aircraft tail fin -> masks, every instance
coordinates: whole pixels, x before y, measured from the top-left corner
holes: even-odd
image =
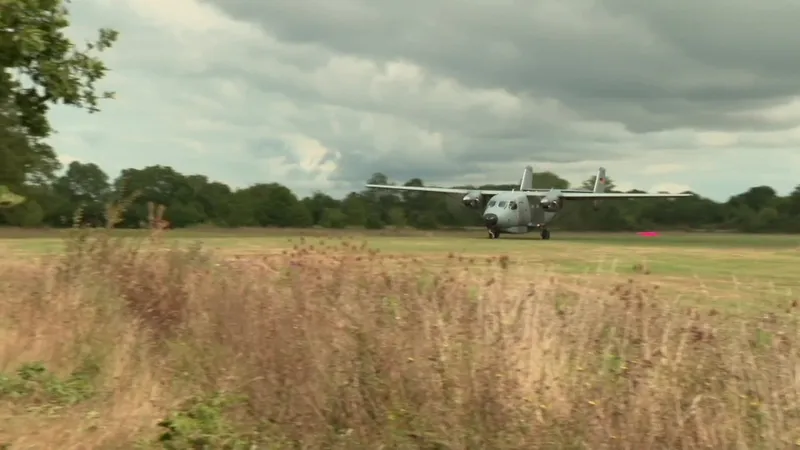
[[[529,165],[524,169],[519,189],[522,191],[529,190],[533,189],[533,168]]]
[[[601,193],[605,192],[607,182],[606,175],[606,169],[601,166],[598,170],[594,184],[593,191],[595,193]]]
[[[602,167],[600,167],[597,172],[594,184],[593,191],[595,193],[604,193],[607,185],[606,169]],[[596,211],[599,208],[601,200],[593,200],[593,206]]]

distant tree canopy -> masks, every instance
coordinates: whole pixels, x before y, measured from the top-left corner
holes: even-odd
[[[155,165],[138,169],[125,169],[114,181],[99,167],[93,163],[71,162],[63,174],[46,183],[40,181],[22,184],[26,201],[7,190],[12,201],[0,210],[0,225],[34,227],[66,227],[72,225],[75,212],[80,207],[83,223],[104,225],[107,205],[135,192],[139,193],[126,211],[119,226],[133,228],[149,226],[148,203],[166,206],[164,218],[175,228],[205,225],[223,227],[313,227],[336,228],[355,227],[378,229],[386,227],[408,227],[427,229],[480,226],[480,212],[463,207],[457,196],[428,193],[399,193],[371,190],[350,193],[340,200],[320,191],[301,199],[287,187],[277,183],[262,183],[239,189],[235,189],[201,175],[185,175],[168,166]],[[651,229],[735,230],[745,232],[800,232],[800,184],[789,196],[781,197],[769,186],[755,186],[721,203],[699,196],[670,200],[655,199],[604,201],[596,211],[589,202],[570,202],[553,224],[554,228],[569,230],[617,231]],[[534,185],[538,187],[570,187],[567,181],[550,172],[534,174]],[[505,185],[468,186],[486,189],[510,189],[516,187],[514,183]],[[384,174],[376,173],[365,182],[390,182]],[[418,186],[425,185],[421,179],[412,179],[403,184]],[[580,186],[593,186],[592,177],[584,181]]]

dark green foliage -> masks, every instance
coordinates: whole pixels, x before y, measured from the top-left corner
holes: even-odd
[[[166,450],[200,449],[237,450],[244,450],[256,448],[257,441],[254,433],[244,433],[236,429],[225,417],[228,407],[241,402],[237,398],[221,394],[217,394],[206,398],[193,399],[186,403],[183,408],[173,413],[168,417],[159,422],[158,425],[162,431],[157,440],[157,447]]]
[[[452,196],[424,193],[391,193],[367,190],[351,193],[340,200],[319,191],[301,200],[287,187],[277,183],[261,183],[237,190],[201,175],[185,175],[171,167],[155,165],[139,169],[125,169],[113,183],[96,164],[72,162],[62,176],[49,183],[26,185],[15,191],[27,198],[26,202],[0,210],[0,224],[30,227],[34,226],[67,227],[79,207],[84,224],[101,226],[105,223],[106,204],[134,192],[139,193],[118,227],[137,228],[148,225],[147,201],[166,206],[164,217],[173,228],[200,226],[245,227],[306,227],[341,228],[352,227],[372,229],[411,227],[421,229],[429,229],[480,226],[480,212],[465,208]],[[590,202],[570,202],[553,224],[555,229],[580,231],[631,231],[645,229],[676,230],[727,230],[759,233],[780,232],[785,233],[800,232],[800,186],[788,196],[781,197],[769,186],[756,186],[721,203],[698,196],[674,200],[647,199],[642,200],[604,201],[596,211]],[[544,186],[539,176],[549,185],[566,186],[566,181],[549,172],[534,176],[534,184]],[[486,189],[511,189],[514,184],[479,186]],[[422,185],[422,180],[414,179],[405,184]],[[592,185],[593,176],[582,184]],[[372,179],[386,179],[380,173]]]
[[[105,76],[107,69],[103,62],[93,54],[111,48],[119,33],[110,29],[100,29],[96,41],[87,43],[81,49],[68,39],[64,32],[69,25],[68,0],[0,0],[0,107],[0,183],[15,188],[30,180],[49,180],[59,166],[54,150],[42,140],[52,133],[47,116],[51,104],[63,104],[87,109],[91,112],[97,111],[100,98],[113,98],[113,92],[97,93],[94,85]]]
[[[95,365],[87,365],[75,371],[66,378],[60,378],[51,372],[41,363],[35,362],[23,365],[12,374],[6,374],[0,373],[0,399],[7,400],[24,399],[42,404],[73,405],[90,398],[94,393],[94,387],[92,383],[99,370]]]

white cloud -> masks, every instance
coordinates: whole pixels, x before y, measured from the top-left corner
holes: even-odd
[[[68,166],[69,164],[73,162],[80,161],[79,159],[74,157],[67,154],[62,154],[58,155],[58,157],[59,162],[64,166]]]
[[[604,165],[618,187],[697,191],[720,199],[756,184],[769,184],[784,192],[800,182],[797,148],[800,144],[800,103],[789,95],[775,101],[787,80],[761,74],[775,65],[756,64],[749,56],[731,59],[738,67],[716,59],[702,60],[678,39],[685,36],[637,3],[620,7],[622,0],[569,3],[551,1],[525,6],[514,2],[468,3],[410,1],[403,9],[392,3],[351,0],[306,3],[230,1],[216,5],[196,0],[88,0],[73,4],[73,36],[82,39],[99,27],[112,26],[121,32],[119,43],[106,59],[112,71],[102,87],[118,91],[118,99],[104,104],[100,115],[55,107],[52,124],[60,131],[51,141],[63,158],[96,162],[113,176],[123,168],[167,163],[184,172],[202,173],[236,186],[275,180],[304,195],[317,188],[340,194],[356,188],[376,170],[402,180],[418,176],[427,182],[449,184],[516,181],[523,166],[530,163],[538,170],[552,170],[577,184]]]
[[[645,167],[642,171],[643,174],[648,175],[660,175],[677,172],[683,171],[687,169],[687,166],[682,164],[667,163],[665,164],[659,164],[649,165]]]
[[[700,147],[714,147],[718,148],[723,147],[734,147],[739,141],[739,136],[737,133],[708,131],[710,132],[700,132],[696,133],[697,143]]]

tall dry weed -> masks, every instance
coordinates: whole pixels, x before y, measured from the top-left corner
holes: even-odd
[[[688,310],[654,288],[630,282],[608,290],[555,275],[530,272],[504,257],[478,264],[451,254],[444,267],[382,254],[350,239],[327,242],[300,242],[283,254],[233,259],[159,240],[112,239],[107,233],[78,230],[62,260],[39,265],[5,261],[4,274],[15,274],[2,282],[0,367],[8,374],[26,362],[41,361],[63,379],[90,360],[97,368],[92,396],[59,409],[55,416],[28,412],[24,396],[0,398],[17,417],[15,427],[0,432],[9,443],[38,448],[127,448],[135,442],[150,448],[391,448],[458,449],[631,448],[791,448],[800,436],[800,393],[798,333],[793,310],[768,317],[732,318],[726,315]]]

